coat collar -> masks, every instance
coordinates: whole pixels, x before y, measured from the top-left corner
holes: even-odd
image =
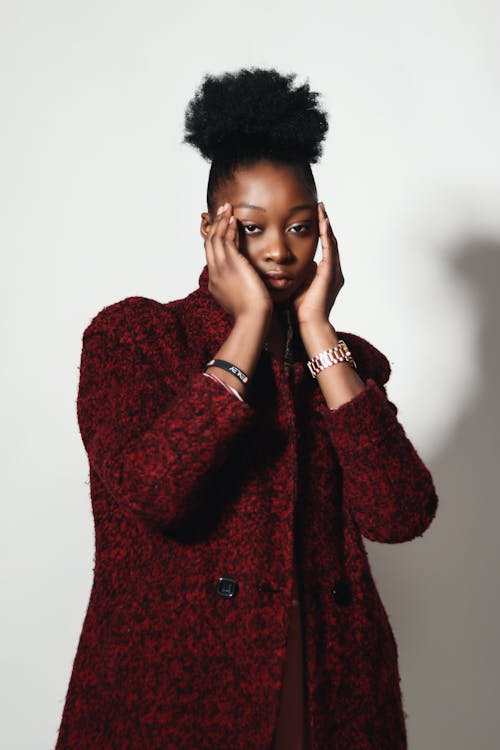
[[[224,309],[215,299],[208,288],[208,265],[204,265],[199,278],[199,287],[189,295],[191,316],[187,310],[184,311],[190,320],[186,321],[193,337],[203,345],[206,357],[210,358],[228,337],[234,324],[233,316]],[[363,338],[355,334],[337,330],[337,335],[345,340],[351,350],[358,365],[358,373],[364,379],[371,377],[381,384],[387,382],[391,371],[390,363],[384,354]],[[301,340],[297,327],[294,327],[292,354],[293,367],[296,378],[301,378],[307,369],[306,365],[308,357]],[[262,352],[263,358],[272,357],[267,351]]]
[[[194,294],[197,295],[203,308],[203,316],[201,320],[201,324],[211,341],[220,346],[227,338],[233,326],[234,322],[233,316],[224,309],[215,299],[208,288],[209,279],[208,266],[205,265],[199,277],[199,286]],[[302,344],[296,323],[292,322],[293,333],[291,354],[291,358],[294,366],[304,364],[307,360],[306,353]]]

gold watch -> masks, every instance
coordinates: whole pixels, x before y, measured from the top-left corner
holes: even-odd
[[[341,362],[345,362],[354,368],[358,368],[344,340],[340,339],[335,347],[322,351],[310,359],[307,364],[313,378],[316,378],[317,374],[326,368],[330,366]]]

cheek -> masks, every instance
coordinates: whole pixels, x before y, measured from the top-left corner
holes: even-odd
[[[261,252],[260,243],[254,238],[250,238],[244,233],[240,232],[237,237],[237,246],[240,252],[253,264],[256,262]]]
[[[314,237],[309,243],[304,243],[300,249],[297,249],[297,253],[301,267],[307,269],[311,264],[315,256],[317,248],[318,241],[318,237]]]
[[[239,243],[239,250],[241,254],[245,256],[252,265],[256,265],[258,256],[259,254],[256,250],[255,246],[251,243],[245,242],[244,241]]]

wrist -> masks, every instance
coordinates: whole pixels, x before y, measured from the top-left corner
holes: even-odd
[[[326,349],[335,347],[338,343],[339,339],[333,326],[328,319],[310,321],[299,325],[300,334],[305,348],[309,356],[312,357]]]
[[[234,327],[249,332],[259,332],[263,331],[266,333],[271,322],[273,309],[272,304],[270,307],[264,306],[255,308],[251,311],[248,311],[237,314],[234,319]]]
[[[242,313],[235,317],[232,329],[229,335],[212,358],[222,360],[229,363],[245,374],[250,381],[259,358],[271,319],[271,316],[257,309],[254,314]],[[237,388],[238,392],[242,394],[249,383],[242,382],[234,372],[216,367],[216,372],[219,377]],[[214,365],[210,365],[206,370],[211,372]]]

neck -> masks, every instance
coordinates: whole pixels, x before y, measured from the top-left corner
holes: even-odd
[[[291,313],[286,305],[274,305],[273,312],[267,337],[267,348],[277,356],[283,358],[286,350],[287,338],[289,335],[289,326],[293,326]]]

